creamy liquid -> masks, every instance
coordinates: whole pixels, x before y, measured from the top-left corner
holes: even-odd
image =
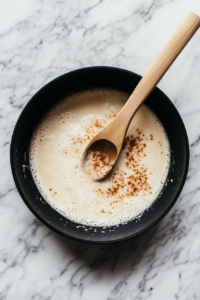
[[[126,93],[108,89],[95,89],[74,94],[61,101],[48,112],[37,127],[32,137],[30,148],[30,167],[35,182],[43,198],[57,211],[69,219],[80,224],[92,226],[110,226],[125,223],[141,215],[145,210],[149,208],[156,199],[165,183],[169,168],[170,152],[168,140],[164,129],[155,114],[144,105],[138,110],[129,127],[120,157],[109,179],[94,182],[82,166],[81,161],[82,155],[89,141],[116,116],[129,97]]]

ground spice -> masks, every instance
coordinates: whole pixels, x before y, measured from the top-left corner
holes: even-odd
[[[147,146],[145,141],[153,141],[154,137],[151,133],[150,136],[146,136],[139,128],[135,130],[136,135],[130,135],[126,136],[122,149],[125,150],[124,158],[127,168],[131,171],[131,175],[123,171],[121,171],[117,168],[113,174],[107,179],[111,185],[106,189],[97,188],[95,191],[97,195],[102,195],[110,201],[109,205],[112,210],[119,205],[123,204],[125,198],[137,196],[142,192],[143,197],[144,196],[150,193],[151,195],[151,187],[148,181],[148,170],[146,166],[142,163],[142,159],[146,156],[145,149]],[[103,128],[104,128],[109,121],[114,118],[114,115],[110,115],[108,120],[92,120],[90,126],[86,129],[84,138],[79,138],[73,139],[73,144],[82,144],[91,139]],[[100,172],[102,172],[102,168],[104,168],[108,167],[113,168],[109,164],[109,160],[106,154],[99,152],[93,152],[90,156],[90,165],[94,167],[91,171],[96,172],[97,178],[100,177]],[[111,210],[107,211],[103,209],[99,212],[112,214]],[[90,170],[87,175],[91,176]],[[76,152],[80,151],[76,147]],[[88,171],[92,168],[87,168]]]
[[[86,169],[89,176],[95,179],[96,177],[97,179],[99,178],[104,174],[108,172],[112,169],[112,165],[110,164],[109,157],[106,153],[103,153],[99,151],[93,151],[95,152],[89,151],[88,150],[88,155],[85,159],[85,169]]]
[[[141,158],[145,156],[144,149],[146,148],[146,144],[144,142],[145,135],[138,129],[137,131],[137,136],[130,135],[126,137],[124,142],[123,149],[127,150],[125,153],[125,162],[128,168],[132,171],[132,175],[127,175],[127,173],[123,171],[117,171],[111,176],[109,180],[111,184],[109,188],[106,190],[97,189],[97,193],[103,195],[109,199],[115,198],[115,200],[110,202],[110,205],[123,202],[123,197],[129,197],[138,196],[139,192],[143,192],[143,196],[148,193],[152,193],[151,191],[151,187],[148,182],[147,169],[141,162]]]

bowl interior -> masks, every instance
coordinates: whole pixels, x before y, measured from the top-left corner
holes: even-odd
[[[168,182],[164,187],[159,197],[151,207],[142,216],[140,221],[134,220],[124,225],[116,226],[104,229],[84,226],[84,228],[60,215],[42,198],[36,187],[29,169],[29,162],[28,151],[30,141],[34,128],[45,112],[55,103],[70,93],[80,90],[98,87],[108,87],[121,90],[130,93],[134,90],[141,77],[134,73],[122,69],[107,67],[92,67],[78,70],[65,74],[57,78],[45,86],[38,92],[33,97],[28,103],[22,112],[19,118],[14,131],[11,144],[11,166],[15,183],[22,198],[33,213],[46,225],[55,231],[67,237],[87,242],[101,243],[114,242],[132,237],[141,233],[148,229],[158,222],[170,209],[178,198],[186,178],[188,168],[189,154],[188,140],[184,125],[178,112],[172,103],[162,91],[156,88],[148,98],[145,103],[154,111],[161,121],[167,133],[169,139],[171,151],[171,161],[170,170],[167,178]]]

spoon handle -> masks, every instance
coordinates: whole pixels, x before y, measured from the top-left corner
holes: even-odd
[[[200,19],[197,15],[193,13],[189,13],[183,21],[179,26],[171,38],[158,55],[152,64],[131,95],[123,109],[119,113],[121,118],[130,122],[137,110],[144,101],[153,90],[171,65],[179,54],[183,49],[200,26]]]

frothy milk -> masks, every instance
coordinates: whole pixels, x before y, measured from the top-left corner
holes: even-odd
[[[38,189],[45,200],[58,212],[69,219],[80,224],[92,226],[110,226],[125,223],[141,215],[155,201],[164,185],[169,170],[170,154],[169,143],[164,128],[154,113],[147,106],[142,105],[134,117],[129,127],[119,159],[108,179],[98,182],[92,179],[88,173],[82,168],[81,161],[82,155],[89,141],[105,126],[114,119],[130,95],[120,91],[107,89],[95,89],[73,94],[61,101],[46,114],[37,127],[32,137],[30,147],[30,166],[33,177]]]

